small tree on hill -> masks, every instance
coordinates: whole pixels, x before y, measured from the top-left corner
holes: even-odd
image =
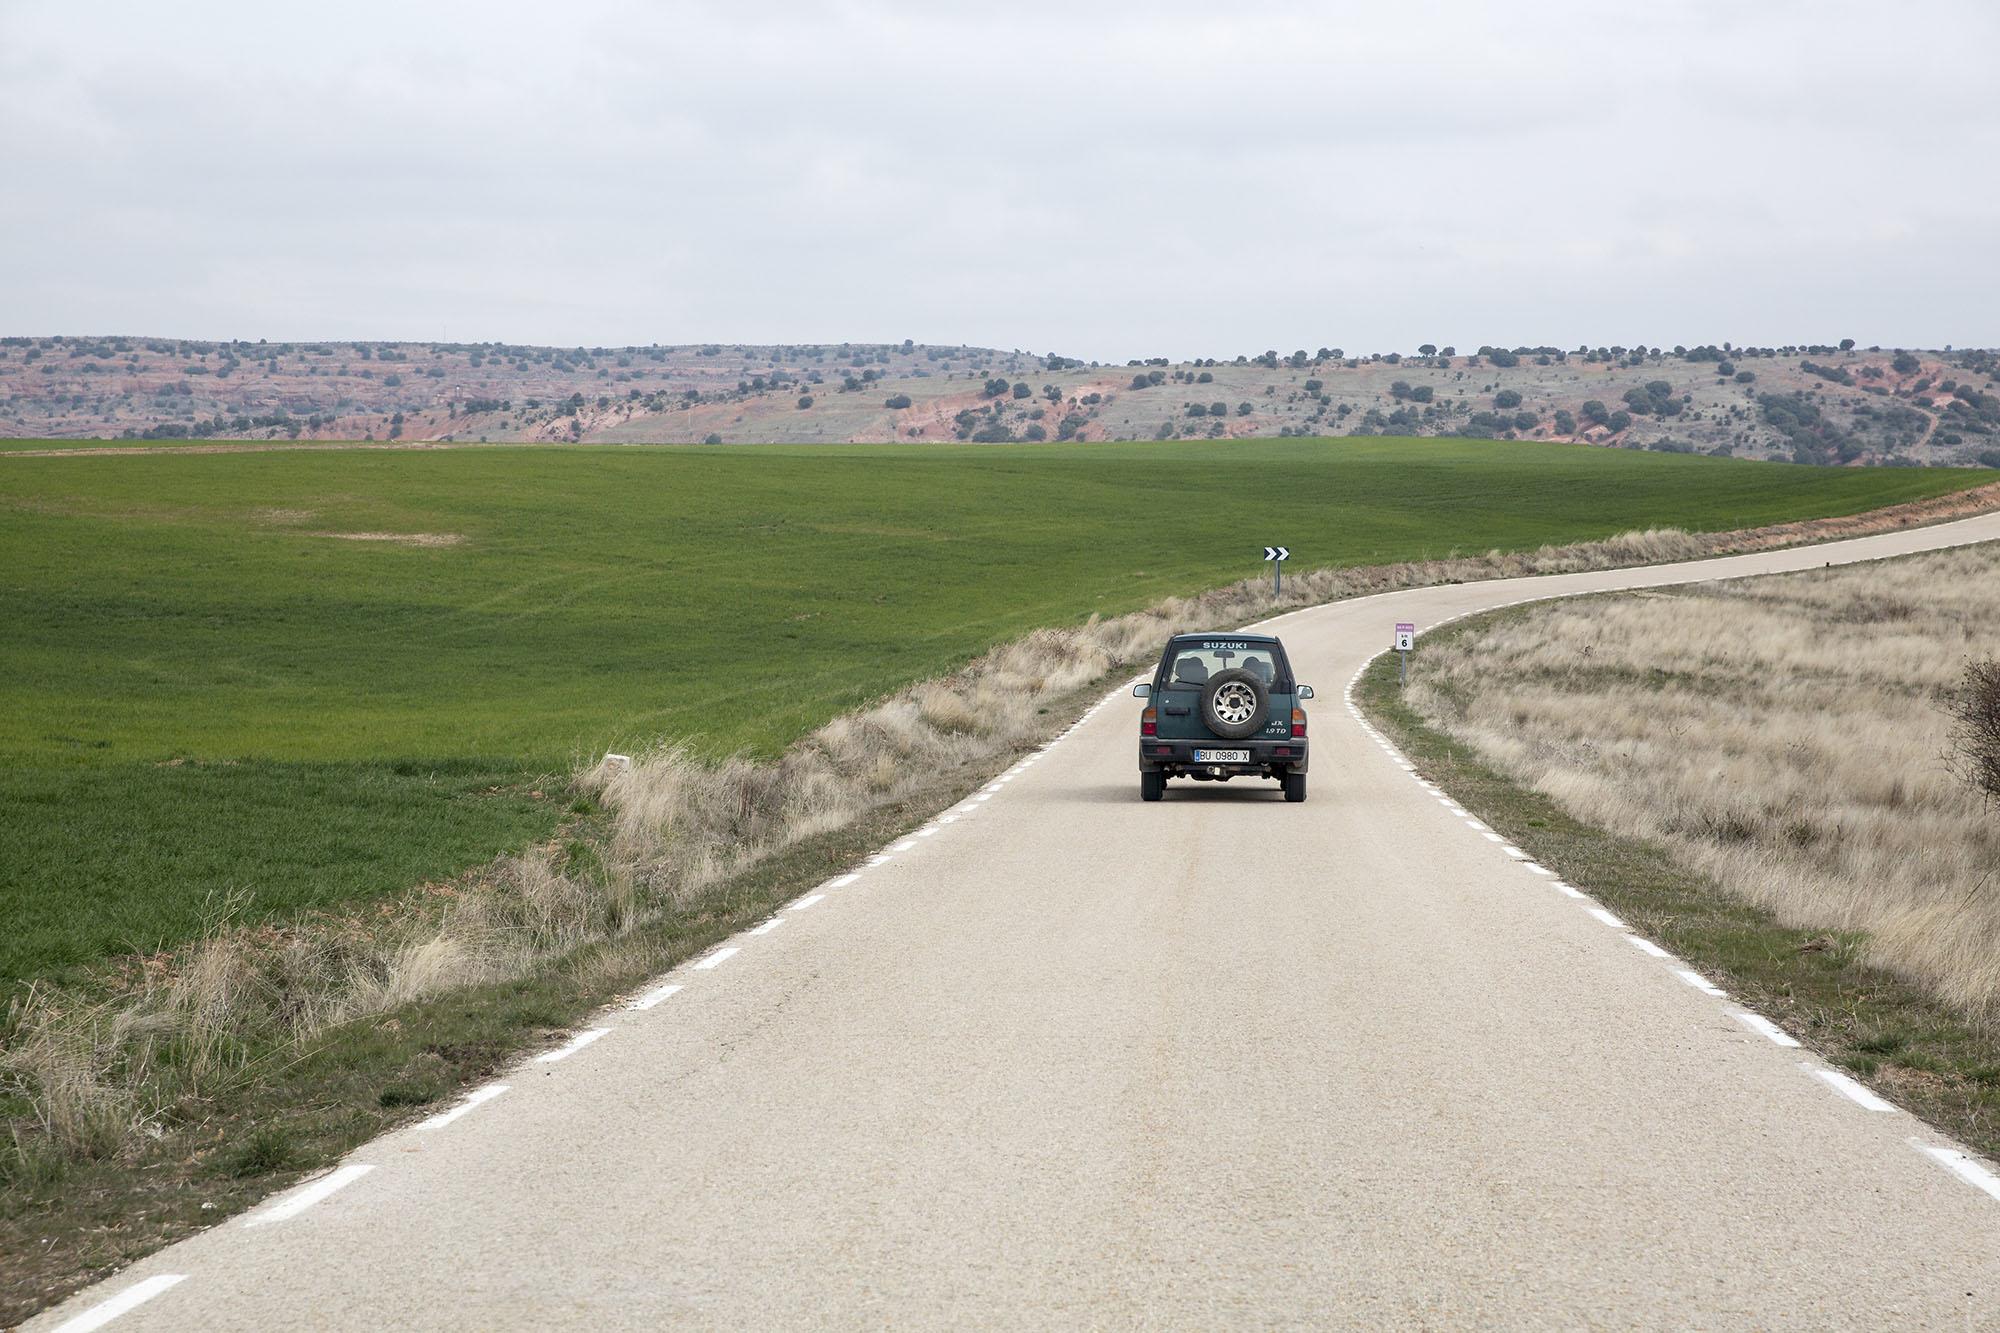
[[[1945,691],[1939,703],[1953,722],[1947,761],[1951,771],[1978,790],[1990,808],[2000,797],[2000,660],[1969,663],[1958,686]]]

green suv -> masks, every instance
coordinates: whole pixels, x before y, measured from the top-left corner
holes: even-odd
[[[1139,759],[1142,799],[1162,800],[1168,777],[1179,776],[1205,781],[1226,781],[1237,775],[1276,778],[1289,802],[1305,800],[1308,757],[1306,715],[1300,704],[1314,696],[1311,686],[1296,685],[1283,646],[1276,637],[1244,634],[1182,634],[1169,639],[1151,683],[1136,684],[1134,694],[1148,702],[1141,716]]]

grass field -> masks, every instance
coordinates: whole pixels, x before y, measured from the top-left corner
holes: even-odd
[[[550,777],[599,751],[683,738],[705,753],[772,752],[830,716],[915,678],[943,672],[1022,630],[1135,607],[1256,572],[1263,542],[1288,543],[1300,568],[1582,540],[1650,524],[1713,530],[1863,510],[1973,485],[1991,474],[1910,469],[1834,471],[1529,443],[1344,440],[1066,446],[512,449],[13,459],[0,464],[0,836],[0,983],[187,938],[227,895],[249,916],[344,904],[451,873],[551,831],[567,796]]]

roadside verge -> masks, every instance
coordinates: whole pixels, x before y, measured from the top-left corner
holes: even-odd
[[[1683,959],[1695,973],[1872,1089],[1990,1158],[2000,1158],[2000,1033],[1968,1019],[1902,976],[1869,962],[1863,933],[1785,925],[1653,842],[1597,827],[1570,815],[1557,801],[1515,780],[1413,708],[1398,685],[1396,660],[1386,653],[1364,670],[1352,695],[1364,713],[1426,780],[1515,848],[1594,898],[1637,934]],[[1487,612],[1438,629],[1424,641],[1434,647],[1469,639],[1533,614],[1546,603]]]

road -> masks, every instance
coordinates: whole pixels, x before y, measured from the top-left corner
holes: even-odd
[[[2000,514],[1927,529],[1691,565],[1424,589],[1316,608],[1277,621],[1301,679],[1317,685],[1311,800],[1288,807],[1270,784],[1174,785],[1160,805],[1137,800],[1135,700],[1110,697],[1057,743],[872,863],[796,902],[771,926],[664,978],[649,1007],[607,1011],[573,1054],[516,1067],[500,1092],[439,1127],[405,1129],[359,1149],[325,1198],[297,1194],[161,1252],[43,1317],[43,1327],[133,1294],[116,1328],[1318,1325],[1323,1326],[1992,1327],[2000,1323],[2000,1202],[1951,1169],[1948,1140],[1906,1113],[1865,1109],[1820,1078],[1809,1052],[1781,1047],[1553,884],[1463,823],[1343,710],[1342,689],[1401,619],[1423,624],[1525,598],[1802,568],[2000,537]]]

